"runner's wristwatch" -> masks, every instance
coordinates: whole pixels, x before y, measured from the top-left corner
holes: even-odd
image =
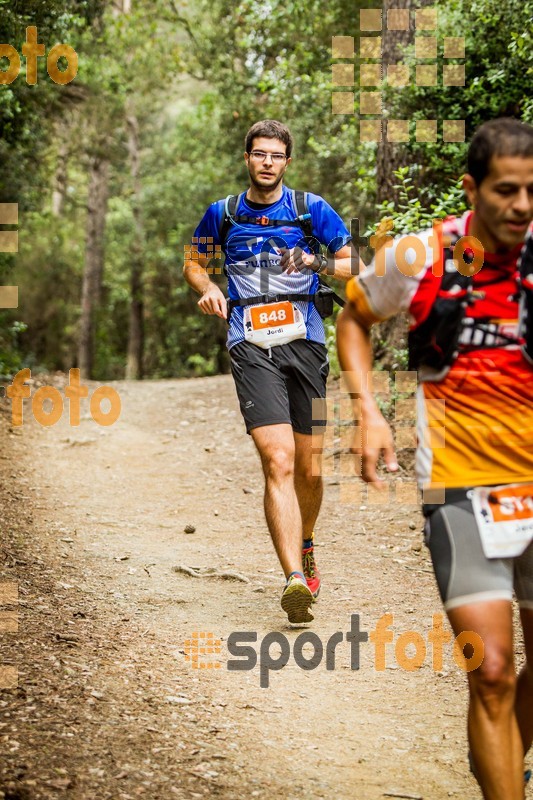
[[[322,271],[328,264],[328,260],[326,256],[320,253],[316,253],[316,258],[318,261],[318,266],[316,269],[313,264],[311,268],[314,272],[318,273]]]

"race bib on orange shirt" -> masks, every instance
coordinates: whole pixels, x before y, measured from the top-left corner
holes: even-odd
[[[521,555],[533,540],[533,483],[493,487],[478,487],[472,490],[471,498],[474,512],[480,533],[483,549],[487,558],[509,558]]]

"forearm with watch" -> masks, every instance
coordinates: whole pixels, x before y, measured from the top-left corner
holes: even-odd
[[[319,253],[315,254],[311,267],[313,271],[333,277],[339,280],[346,281],[366,268],[364,264],[360,259],[357,252],[351,242],[342,247],[334,254],[327,250],[323,253]]]

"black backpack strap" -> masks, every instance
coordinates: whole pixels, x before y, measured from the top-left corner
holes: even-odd
[[[239,299],[230,299],[228,302],[229,311],[236,307],[242,307],[266,303],[275,303],[284,301],[297,302],[313,302],[315,296],[313,295],[300,293],[290,293],[286,294],[282,293],[276,294],[270,293]]]
[[[518,267],[520,287],[519,318],[519,334],[524,340],[522,351],[527,360],[533,363],[533,234],[529,233],[521,252],[517,267]]]
[[[220,245],[224,245],[228,234],[233,224],[244,224],[249,223],[272,227],[283,226],[299,226],[306,237],[313,237],[313,229],[311,216],[308,207],[308,192],[290,189],[296,216],[296,220],[277,220],[264,217],[236,216],[236,211],[245,193],[227,196],[224,203],[224,210],[219,229]]]
[[[288,227],[295,226],[301,228],[301,222],[298,220],[290,220],[269,218],[263,215],[259,217],[255,216],[242,215],[232,216],[233,222],[239,224],[252,224],[264,227]]]
[[[311,216],[309,212],[308,201],[308,193],[300,190],[295,190],[291,190],[293,205],[296,212],[296,216],[305,236],[313,237],[313,228]]]
[[[302,226],[305,235],[314,238],[312,220],[309,213],[308,202],[308,193],[298,190],[292,190],[294,207],[295,207],[298,219],[305,217],[302,221]],[[342,308],[345,304],[345,300],[338,295],[320,275],[318,275],[320,285],[325,288],[336,303]]]
[[[237,208],[241,199],[245,193],[241,193],[240,195],[228,195],[225,200],[223,215],[220,223],[219,232],[219,237],[221,246],[224,246],[229,230],[231,229]]]

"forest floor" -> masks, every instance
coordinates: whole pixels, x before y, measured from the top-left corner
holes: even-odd
[[[303,630],[290,628],[279,604],[283,581],[262,515],[262,472],[250,438],[244,432],[230,376],[210,378],[112,384],[122,398],[122,416],[112,427],[100,427],[91,417],[87,400],[79,427],[69,427],[67,410],[55,427],[37,425],[26,400],[24,425],[12,428],[10,402],[0,400],[0,495],[1,511],[0,574],[1,680],[7,683],[18,669],[18,687],[0,690],[0,797],[7,800],[173,798],[337,798],[375,800],[383,797],[474,800],[481,796],[466,763],[466,677],[452,659],[452,644],[445,645],[443,668],[434,672],[428,634],[441,607],[421,533],[422,521],[417,506],[347,502],[337,473],[326,477],[325,501],[316,531],[317,557],[324,581],[311,630],[321,638],[325,656],[313,671],[298,667],[292,647]],[[352,615],[358,614],[362,631],[370,632],[384,613],[391,613],[394,643],[386,645],[386,669],[377,671],[373,642],[360,643],[360,669],[351,669],[351,648],[346,638]],[[257,666],[247,670],[228,670],[227,636],[240,631],[256,632]],[[418,631],[428,649],[423,663],[417,671],[406,671],[395,656],[395,642],[406,631]],[[284,668],[267,672],[267,644],[275,661],[274,631],[284,636],[291,654]],[[345,636],[336,648],[335,670],[326,670],[326,641],[339,630]],[[221,650],[192,659],[192,648],[209,640],[208,633]],[[175,566],[193,568],[199,576],[173,571]],[[236,572],[244,581],[212,574]],[[307,643],[302,654],[309,659],[313,647]]]

